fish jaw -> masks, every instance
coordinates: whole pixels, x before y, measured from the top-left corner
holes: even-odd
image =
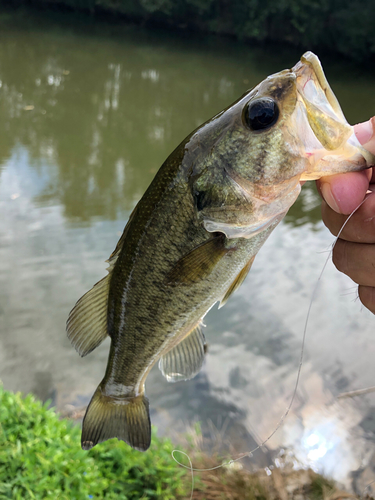
[[[292,127],[297,130],[308,160],[306,169],[302,174],[300,180],[315,180],[323,176],[354,171],[359,171],[375,165],[375,157],[362,147],[355,135],[353,126],[349,125],[333,92],[328,83],[319,60],[317,56],[311,52],[306,52],[292,70],[296,76],[297,93],[298,97],[295,110],[291,118]]]

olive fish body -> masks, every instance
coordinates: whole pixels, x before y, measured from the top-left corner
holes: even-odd
[[[374,158],[360,146],[324,76],[318,58],[309,51],[294,68],[270,76],[226,109],[204,124],[187,137],[166,160],[132,213],[114,252],[109,259],[108,274],[79,300],[71,312],[67,324],[68,337],[81,356],[88,354],[109,335],[111,344],[106,372],[89,405],[83,422],[82,447],[88,449],[109,438],[118,437],[142,452],[149,447],[151,439],[149,404],[145,394],[145,381],[152,366],[158,361],[161,372],[171,382],[190,379],[200,371],[205,355],[205,340],[199,325],[209,309],[218,301],[223,305],[244,280],[259,249],[296,199],[300,191],[300,181],[340,172],[363,169],[373,164]]]

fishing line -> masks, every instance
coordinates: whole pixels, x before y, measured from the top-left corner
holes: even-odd
[[[363,499],[366,492],[367,491],[368,491],[371,485],[375,483],[375,480],[371,482],[367,485],[366,486],[363,491],[361,497],[362,495]]]
[[[192,479],[192,487],[190,500],[193,498],[194,486],[194,472],[206,472],[216,470],[225,466],[229,466],[246,457],[252,457],[253,453],[262,448],[273,436],[279,429],[290,412],[296,396],[300,378],[303,360],[308,323],[312,306],[320,281],[333,252],[335,246],[346,225],[357,210],[368,200],[372,193],[370,192],[366,198],[353,210],[344,223],[338,233],[330,249],[325,262],[314,287],[308,309],[304,326],[298,367],[296,380],[291,400],[284,413],[280,419],[276,427],[270,435],[259,445],[249,452],[241,454],[238,458],[229,460],[228,462],[223,463],[211,468],[194,468],[188,454],[182,451],[176,449],[172,451],[172,456],[176,463],[182,467],[191,471]],[[189,462],[189,466],[182,463],[175,457],[176,453],[180,453],[188,458]]]

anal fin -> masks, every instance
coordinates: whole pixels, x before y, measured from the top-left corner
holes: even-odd
[[[241,285],[245,279],[248,274],[253,263],[255,258],[255,256],[253,256],[240,272],[235,279],[220,302],[219,308],[223,307],[229,298]]]
[[[174,347],[160,358],[159,364],[159,368],[165,378],[170,382],[186,381],[197,375],[203,364],[205,352],[205,337],[199,326],[198,326],[186,337]]]

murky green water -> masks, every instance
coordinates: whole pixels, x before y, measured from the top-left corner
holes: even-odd
[[[257,50],[222,40],[142,32],[140,28],[77,22],[61,14],[51,18],[0,14],[0,377],[7,389],[35,392],[42,399],[52,398],[59,409],[84,406],[104,374],[108,342],[81,360],[65,337],[65,319],[77,299],[105,274],[105,261],[113,250],[130,213],[167,155],[191,130],[223,108],[267,75],[293,65],[301,54]],[[304,325],[312,290],[325,260],[332,238],[320,221],[319,198],[311,186],[306,186],[298,202],[262,249],[245,284],[222,310],[213,309],[206,318],[209,353],[203,370],[192,382],[168,384],[155,367],[148,378],[147,389],[154,421],[162,432],[185,431],[193,421],[200,421],[205,435],[235,446],[237,451],[248,451],[272,433],[290,401],[295,383]],[[339,393],[375,385],[374,317],[360,306],[352,282],[329,265],[325,273],[310,317],[302,376],[293,410],[263,451],[254,455],[253,462],[266,468],[280,448],[292,450],[297,459],[361,490],[375,478],[374,425],[375,395],[369,395],[350,400],[336,400]],[[350,122],[357,122],[375,114],[375,74],[321,57],[328,77]]]

